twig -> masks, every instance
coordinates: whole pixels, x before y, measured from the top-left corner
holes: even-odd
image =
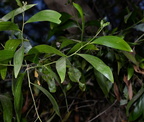
[[[96,116],[87,122],[91,122],[96,119],[107,111],[112,107],[114,106],[117,101],[116,99],[115,102],[105,110],[104,111],[100,113]]]

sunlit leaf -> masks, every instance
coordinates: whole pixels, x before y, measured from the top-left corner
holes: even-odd
[[[87,54],[77,54],[82,57],[88,62],[98,71],[101,73],[112,82],[114,82],[113,75],[111,70],[110,67],[107,66],[102,60],[97,57]]]
[[[51,10],[43,10],[39,12],[34,15],[28,20],[25,22],[28,23],[42,21],[47,21],[59,24],[62,22],[60,20],[61,14],[55,11]]]
[[[60,116],[59,106],[58,105],[54,97],[44,88],[38,85],[34,84],[31,85],[33,85],[43,92],[49,99],[51,102],[55,111],[58,116]]]
[[[58,73],[61,80],[61,82],[62,84],[65,78],[66,72],[66,59],[67,58],[64,57],[60,58],[60,59],[56,61],[56,69]]]
[[[13,115],[12,117],[13,113],[12,115],[13,111],[13,108],[12,103],[10,98],[4,95],[0,95],[0,100],[3,110],[2,109],[3,117],[4,122],[12,122],[12,119]]]
[[[17,15],[24,12],[25,11],[35,6],[37,4],[28,4],[30,5],[26,5],[18,8],[10,12],[1,18],[3,21],[7,21]]]
[[[22,46],[15,52],[14,57],[14,75],[16,79],[18,75],[21,68],[24,56],[24,47]]]
[[[45,53],[51,53],[56,54],[61,56],[65,56],[66,55],[62,53],[62,52],[51,46],[45,45],[40,45],[33,47],[28,53],[28,54],[32,54]]]
[[[11,22],[7,21],[8,22],[0,22],[0,31],[13,30],[19,30],[18,26],[15,24]]]
[[[122,50],[125,51],[132,52],[132,51],[131,47],[127,44],[128,43],[121,38],[116,36],[103,36],[101,37],[100,37],[96,39],[93,39],[95,40],[91,43],[95,44],[99,44],[102,45],[116,49]]]

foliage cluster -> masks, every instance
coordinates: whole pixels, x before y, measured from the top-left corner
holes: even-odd
[[[0,97],[2,117],[1,117],[4,122],[8,122],[15,121],[19,122],[32,121],[50,121],[56,118],[62,121],[67,121],[71,115],[72,111],[70,108],[67,96],[69,94],[73,91],[79,88],[83,92],[91,92],[91,89],[99,89],[103,92],[99,93],[103,95],[110,101],[114,102],[116,98],[120,103],[120,104],[125,106],[126,113],[129,121],[135,121],[143,116],[143,112],[144,90],[142,81],[144,64],[144,60],[142,56],[138,55],[135,51],[135,46],[138,45],[143,35],[142,35],[134,42],[124,41],[125,35],[117,32],[114,30],[109,33],[107,27],[110,23],[103,20],[98,20],[90,22],[86,22],[82,8],[78,4],[74,3],[73,4],[78,13],[81,23],[77,20],[72,20],[70,15],[66,13],[61,13],[51,10],[44,10],[37,13],[26,21],[24,21],[25,13],[28,9],[32,9],[35,4],[30,4],[22,3],[18,0],[16,0],[19,7],[4,16],[0,20],[0,31],[9,31],[11,35],[5,44],[1,44],[0,57],[0,72],[1,78],[5,83],[8,79],[7,86],[9,93],[5,90],[1,91]],[[28,39],[24,38],[23,33],[26,25],[37,21],[46,21],[50,22],[50,26],[49,39],[52,35],[73,27],[80,29],[80,35],[76,36],[64,36],[58,37],[56,41],[50,45],[39,45],[32,47]],[[90,26],[95,26],[98,28],[96,34],[92,36],[85,36],[85,29]],[[22,26],[14,22],[14,17],[22,13],[23,21]],[[40,107],[39,100],[51,101],[47,109]],[[66,113],[62,115],[62,110],[59,105],[66,106]],[[125,23],[132,15],[132,11],[125,16]],[[144,21],[141,19],[138,24]],[[45,114],[50,115],[45,118]],[[138,29],[138,25],[134,27]],[[33,115],[33,119],[29,117]],[[61,101],[56,101],[62,99]]]

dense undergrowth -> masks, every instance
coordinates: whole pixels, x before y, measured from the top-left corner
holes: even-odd
[[[73,121],[77,122],[82,121],[111,121],[115,119],[118,121],[143,121],[144,90],[143,86],[144,62],[141,45],[143,42],[143,35],[140,31],[134,39],[128,37],[135,31],[134,28],[143,32],[140,27],[143,25],[143,19],[137,20],[136,18],[132,26],[128,26],[123,30],[112,29],[114,30],[108,30],[110,23],[103,19],[86,22],[82,7],[75,3],[72,3],[78,14],[79,20],[71,19],[71,15],[65,13],[61,13],[51,10],[44,10],[37,13],[25,21],[25,14],[28,9],[33,9],[34,4],[28,4],[25,2],[22,3],[18,0],[16,0],[17,4],[19,7],[5,15],[0,20],[0,31],[4,31],[10,33],[9,39],[2,43],[0,49],[0,73],[1,77],[0,86],[0,100],[1,104],[0,109],[0,119],[5,122],[9,122],[13,121],[18,122],[26,122],[39,121],[43,122],[56,121]],[[63,36],[59,36],[54,42],[48,45],[44,44],[32,46],[28,39],[24,35],[25,26],[34,22],[40,22],[45,21],[50,22],[49,38],[55,34],[63,32]],[[75,28],[78,30],[76,35],[70,35],[64,34],[65,30]],[[136,13],[130,12],[124,16],[124,22],[127,24],[131,18]],[[21,25],[15,23],[14,18],[21,13],[23,20]],[[89,29],[94,29],[95,35],[88,35],[84,30],[90,27]]]

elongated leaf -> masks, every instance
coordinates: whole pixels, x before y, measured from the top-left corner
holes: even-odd
[[[127,52],[123,52],[123,53],[130,61],[136,65],[138,65],[138,63],[136,59],[134,54]]]
[[[144,88],[142,87],[138,92],[132,99],[132,100],[129,101],[126,107],[126,113],[128,117],[129,115],[129,111],[132,106],[141,96],[144,92]]]
[[[135,121],[137,119],[143,114],[144,110],[144,95],[142,95],[139,100],[137,100],[135,104],[134,109],[131,113],[129,117],[129,121]]]
[[[7,21],[17,15],[24,12],[25,11],[35,6],[37,4],[28,4],[30,5],[26,5],[18,8],[10,12],[1,18],[3,21]]]
[[[24,56],[24,47],[22,46],[15,52],[14,57],[14,75],[16,79],[18,75],[21,68]]]
[[[3,118],[4,122],[12,122],[12,114],[13,112],[12,107],[12,103],[10,99],[9,97],[8,99],[8,97],[4,95],[0,95],[0,101],[3,109],[2,113],[3,111]]]
[[[73,6],[76,8],[80,15],[83,20],[84,18],[83,11],[80,5],[76,3],[73,3]]]
[[[18,75],[18,78],[14,80],[12,86],[12,90],[14,98],[14,106],[16,113],[17,121],[21,122],[20,121],[21,116],[22,102],[22,96],[23,98],[22,93],[22,85],[25,74],[26,73],[22,73]]]
[[[34,84],[31,85],[33,85],[43,92],[49,99],[51,102],[55,111],[58,116],[60,116],[59,106],[58,105],[54,97],[44,88],[38,85]]]
[[[1,78],[4,80],[6,76],[7,72],[7,66],[4,66],[0,65],[0,70]],[[4,62],[0,62],[2,64],[8,64],[8,61],[2,61]]]
[[[112,83],[105,77],[103,76],[105,75],[103,75],[99,72],[95,70],[95,72],[94,72],[98,83],[100,87],[105,95],[106,96],[107,96],[112,86]]]
[[[16,0],[17,4],[17,5],[21,7],[22,5],[21,1],[20,0]]]
[[[53,10],[44,10],[42,11],[41,11],[32,16],[28,21],[25,22],[28,23],[42,21],[47,21],[59,24],[62,22],[60,20],[61,14]]]
[[[0,50],[0,61],[3,61],[8,60],[12,58],[13,58],[14,54],[14,51],[4,50]]]
[[[51,46],[45,45],[40,45],[33,47],[28,53],[28,54],[32,54],[45,53],[51,53],[56,54],[61,56],[65,56],[66,55],[62,53],[62,52]]]
[[[13,30],[19,30],[18,26],[15,24],[11,22],[7,21],[8,22],[0,22],[0,31]]]
[[[76,44],[70,49],[71,50],[67,53],[70,54],[78,50],[84,43],[82,42]]]
[[[56,63],[56,69],[60,77],[61,81],[62,84],[65,78],[66,70],[66,58],[64,57],[60,58]]]
[[[114,81],[112,72],[110,68],[111,67],[109,67],[100,59],[94,56],[86,54],[77,54],[82,57],[92,65],[95,69],[101,73],[113,83]]]
[[[101,37],[96,39],[91,43],[103,45],[109,47],[116,49],[122,50],[130,52],[132,52],[132,50],[128,44],[127,45],[127,41],[126,43],[122,38],[115,36],[103,36]]]
[[[22,41],[23,40],[17,39],[11,39],[7,41],[5,45],[5,50],[15,51]]]

